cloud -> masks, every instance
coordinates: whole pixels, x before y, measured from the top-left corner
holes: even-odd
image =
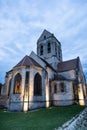
[[[87,1],[85,0],[81,1],[77,0],[78,1],[72,0],[61,0],[60,2],[57,0],[50,0],[50,2],[46,0],[37,0],[39,1],[31,0],[5,0],[0,0],[0,63],[1,61],[0,68],[0,72],[3,71],[2,74],[3,76],[5,73],[5,71],[7,71],[21,60],[21,59],[25,54],[29,54],[33,49],[36,53],[36,45],[37,40],[42,32],[45,28],[55,34],[55,35],[61,43],[63,52],[64,60],[67,60],[80,56],[83,67],[83,68],[87,68],[83,65],[86,64],[87,60],[86,47],[87,49],[87,25],[86,27],[87,21]],[[6,63],[7,65],[5,69],[5,67]],[[5,60],[2,59],[6,58],[5,59]],[[10,62],[11,64],[8,63]]]

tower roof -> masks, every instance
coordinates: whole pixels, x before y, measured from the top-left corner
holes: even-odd
[[[37,41],[37,43],[38,43],[51,37],[55,38],[60,45],[61,45],[61,44],[58,39],[54,36],[54,34],[50,32],[45,29],[44,30]]]
[[[45,39],[50,37],[54,35],[45,29],[42,33],[38,40],[38,42],[45,40]]]
[[[26,55],[16,66],[13,67],[26,66],[36,66],[41,67],[35,60],[30,57]]]

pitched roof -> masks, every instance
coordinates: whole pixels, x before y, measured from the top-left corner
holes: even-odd
[[[76,69],[78,62],[78,56],[76,59],[68,60],[69,61],[60,62],[58,65],[58,72],[62,72],[70,70],[72,70]]]
[[[39,41],[37,42],[42,41],[46,38],[51,37],[53,34],[48,31],[45,29],[42,33],[38,40]]]
[[[36,66],[41,67],[35,60],[30,57],[26,55],[15,67],[24,66]]]

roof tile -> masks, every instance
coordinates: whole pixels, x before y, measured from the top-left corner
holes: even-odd
[[[77,65],[77,59],[78,58],[67,61],[61,62],[58,64],[58,72],[61,72],[71,70],[76,69]]]

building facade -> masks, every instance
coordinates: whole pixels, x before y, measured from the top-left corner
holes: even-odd
[[[54,35],[46,30],[44,30],[37,42],[37,54],[36,54],[32,51],[30,55],[28,57],[27,55],[15,66],[8,72],[6,74],[5,81],[5,85],[3,86],[1,95],[0,99],[3,105],[6,106],[9,111],[26,111],[30,110],[44,107],[57,106],[63,106],[75,104],[85,105],[86,95],[87,95],[86,90],[86,82],[85,78],[80,61],[79,57],[76,58],[71,60],[65,61],[62,60],[62,51],[61,44]]]

